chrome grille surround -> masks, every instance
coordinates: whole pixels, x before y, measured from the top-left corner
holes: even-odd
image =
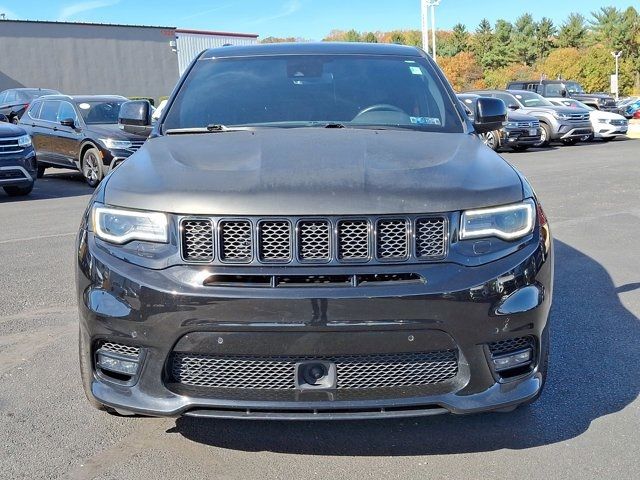
[[[295,368],[297,363],[307,361],[321,361],[335,363],[337,379],[336,389],[351,390],[429,385],[443,382],[455,377],[458,372],[457,352],[453,349],[432,352],[349,355],[313,357],[305,356],[278,356],[270,357],[248,356],[215,356],[200,354],[174,352],[171,356],[169,368],[170,382],[193,387],[268,390],[291,390],[296,388],[295,377]]]
[[[239,264],[263,265],[268,264],[278,265],[293,264],[299,265],[322,264],[332,265],[360,263],[365,264],[415,263],[438,261],[446,258],[449,241],[449,216],[444,214],[429,215],[390,215],[359,217],[257,217],[234,218],[228,217],[182,217],[178,219],[181,232],[182,259],[188,263],[210,263],[226,265]],[[211,223],[212,240],[204,233],[208,228],[206,221]]]
[[[19,137],[8,137],[6,138],[0,138],[0,154],[9,154],[20,153],[24,151],[23,147],[19,146]]]

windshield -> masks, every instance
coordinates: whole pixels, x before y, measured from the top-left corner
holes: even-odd
[[[462,122],[452,102],[427,61],[419,57],[352,55],[282,55],[199,60],[189,74],[170,108],[163,125],[164,129],[202,128],[211,125],[240,126],[318,126],[335,123],[348,127],[364,126],[397,127],[443,132],[462,132]]]
[[[77,104],[83,119],[86,124],[117,124],[120,108],[124,101],[124,100],[120,101],[97,101],[81,102]]]
[[[520,92],[512,94],[526,107],[535,107],[550,106],[554,106],[553,104],[540,95],[536,93],[532,92]]]
[[[566,82],[566,87],[567,91],[571,94],[581,94],[585,93],[582,87],[579,83],[570,81],[571,82]]]

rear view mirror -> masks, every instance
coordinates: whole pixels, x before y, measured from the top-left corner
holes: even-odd
[[[147,100],[134,100],[123,103],[120,108],[118,121],[120,128],[129,133],[147,136],[152,132],[151,105]]]
[[[504,123],[507,119],[507,109],[504,102],[501,99],[485,97],[479,97],[476,101],[475,105],[474,126],[477,133],[484,133],[501,129]]]
[[[65,118],[60,121],[60,125],[72,128],[75,128],[75,120],[72,118]]]

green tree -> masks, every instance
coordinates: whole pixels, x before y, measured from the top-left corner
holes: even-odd
[[[491,25],[487,19],[482,19],[475,31],[475,33],[471,41],[471,48],[479,62],[484,67],[488,66],[486,58],[490,50],[493,40],[494,33]]]
[[[556,29],[551,19],[544,17],[536,24],[536,55],[538,60],[545,59],[552,49],[554,45],[554,37],[556,33]]]
[[[513,24],[501,19],[496,22],[492,39],[489,49],[481,60],[484,67],[494,69],[504,67],[514,62],[516,59],[513,46],[511,41],[513,32]]]
[[[576,13],[571,13],[567,19],[560,28],[558,36],[558,46],[562,48],[579,48],[585,46],[588,32],[585,18],[583,15]]]
[[[537,55],[537,47],[536,43],[537,31],[537,26],[531,14],[527,13],[517,18],[514,26],[512,30],[512,45],[516,60],[524,65],[531,65],[535,62]]]
[[[469,38],[470,36],[467,30],[465,25],[459,23],[454,25],[451,40],[453,55],[456,55],[461,52],[465,52],[469,50]]]
[[[599,43],[608,48],[619,50],[624,46],[624,28],[623,15],[621,11],[615,7],[610,6],[606,7],[601,7],[599,11],[592,12],[592,18],[589,22],[593,33],[595,42]]]
[[[349,42],[360,42],[361,40],[361,34],[354,29],[350,29],[352,30],[347,31],[344,36],[344,41]]]
[[[376,36],[373,32],[368,32],[362,37],[362,41],[368,43],[378,43],[378,40]]]

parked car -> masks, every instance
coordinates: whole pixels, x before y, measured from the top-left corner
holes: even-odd
[[[487,146],[497,152],[502,147],[508,147],[515,151],[524,151],[540,142],[541,137],[539,120],[533,116],[525,115],[510,109],[507,116],[507,121],[501,129],[481,134],[480,137]],[[472,108],[479,95],[471,94],[458,94],[457,96],[462,102],[468,115],[473,121],[473,113]]]
[[[553,80],[529,80],[527,81],[518,81],[510,82],[507,86],[507,90],[524,90],[533,91],[545,97],[551,97],[555,98],[562,97],[569,97],[577,100],[596,109],[615,113],[619,113],[615,99],[611,96],[605,93],[586,93],[581,85],[577,81]]]
[[[60,94],[57,90],[34,88],[15,88],[2,91],[0,94],[0,113],[6,116],[9,122],[16,124],[34,99],[44,95],[55,94]]]
[[[549,98],[549,101],[559,106],[564,106],[572,108],[588,110],[590,114],[590,120],[592,124],[594,138],[598,138],[604,141],[609,141],[619,136],[627,134],[628,128],[628,122],[626,118],[618,114],[598,110],[584,104],[574,99],[566,98]]]
[[[6,123],[0,123],[0,185],[9,196],[21,196],[28,195],[32,191],[36,178],[37,166],[36,155],[30,137],[24,129],[18,126],[7,123],[3,114],[0,114],[0,119]]]
[[[633,118],[635,112],[640,111],[640,97],[630,97],[618,103],[618,107],[621,113],[624,117],[628,119]]]
[[[524,176],[473,136],[498,129],[507,117],[504,103],[494,98],[479,98],[473,103],[474,121],[469,120],[442,72],[422,50],[405,45],[300,43],[225,47],[201,52],[180,82],[159,122],[152,126],[150,104],[138,100],[121,106],[120,121],[125,129],[154,129],[149,140],[98,187],[84,216],[77,239],[76,275],[80,322],[80,361],[85,392],[94,406],[124,414],[237,418],[304,419],[368,418],[510,410],[538,397],[546,379],[549,338],[547,319],[552,296],[553,256],[549,226],[538,200]]]
[[[482,91],[467,92],[502,99],[510,110],[516,110],[524,114],[534,116],[540,121],[541,135],[540,143],[533,145],[537,147],[547,146],[549,142],[558,140],[567,145],[572,145],[578,142],[582,137],[590,136],[593,132],[588,111],[572,109],[555,105],[533,91],[517,90],[504,91],[500,90],[486,90]]]
[[[112,170],[139,148],[145,141],[146,137],[124,132],[118,126],[117,122],[121,105],[128,100],[124,97],[97,95],[73,96],[56,95],[42,97],[34,101],[19,122],[31,134],[38,157],[38,177],[42,176],[46,168],[51,167],[75,169],[81,171],[90,186],[96,186],[108,172]]]

